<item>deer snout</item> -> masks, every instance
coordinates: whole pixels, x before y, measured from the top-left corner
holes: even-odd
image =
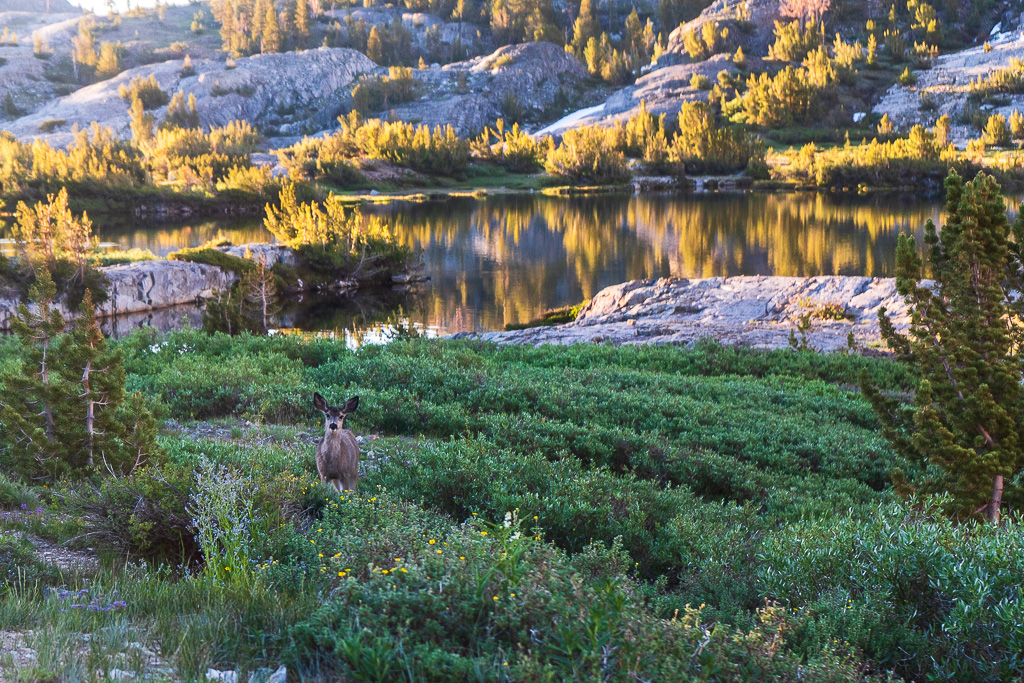
[[[333,422],[329,424],[329,428],[333,431],[338,429],[338,427],[337,423],[333,423]]]

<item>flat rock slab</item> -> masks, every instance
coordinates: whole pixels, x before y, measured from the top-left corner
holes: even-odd
[[[788,348],[791,330],[801,339],[798,327],[807,314],[813,328],[805,334],[808,345],[823,352],[846,349],[851,331],[858,347],[881,347],[877,315],[884,306],[898,330],[909,327],[909,311],[892,278],[825,276],[808,278],[765,276],[723,278],[636,280],[603,289],[582,309],[576,321],[563,325],[522,330],[456,335],[507,344],[568,344],[603,341],[615,344],[688,343],[710,337],[726,344],[740,344],[758,348]]]
[[[97,307],[97,315],[103,318],[163,309],[178,305],[203,301],[215,297],[217,293],[229,290],[236,278],[235,274],[210,265],[176,261],[141,261],[136,263],[107,267],[102,269],[109,282],[108,299]],[[8,330],[11,317],[15,314],[18,303],[17,298],[0,298],[0,330]],[[70,313],[64,306],[59,306],[67,318]]]

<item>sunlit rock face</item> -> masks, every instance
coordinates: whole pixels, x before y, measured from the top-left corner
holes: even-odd
[[[388,118],[417,122],[430,126],[451,125],[459,135],[474,135],[504,116],[503,110],[511,101],[522,110],[524,120],[550,122],[564,112],[557,108],[559,102],[578,103],[589,79],[586,69],[578,60],[557,46],[546,42],[533,42],[502,47],[490,54],[436,68],[413,71],[413,77],[423,85],[424,95],[420,100],[395,107],[388,112]]]
[[[285,133],[298,134],[330,127],[337,115],[348,110],[354,81],[361,75],[374,70],[377,66],[361,53],[351,49],[322,47],[314,50],[252,56],[235,60],[235,67],[229,68],[223,60],[193,59],[194,75],[182,74],[183,60],[174,60],[130,69],[110,79],[85,87],[52,102],[33,113],[5,124],[4,128],[23,141],[38,138],[62,147],[72,140],[72,126],[86,128],[94,121],[125,138],[130,137],[130,118],[128,104],[118,93],[122,85],[127,87],[133,78],[148,78],[152,75],[168,96],[181,90],[186,96],[195,95],[201,124],[205,128],[224,125],[234,120],[245,120],[257,127],[273,127]],[[157,122],[163,119],[166,107],[152,111]],[[55,120],[62,123],[49,130]]]
[[[790,332],[796,333],[796,340],[818,350],[833,351],[848,348],[848,334],[852,333],[857,347],[879,348],[878,311],[885,307],[898,330],[910,325],[907,307],[892,278],[825,276],[808,278],[755,276],[729,278],[636,280],[603,289],[583,308],[575,322],[559,326],[472,335],[478,338],[501,343],[544,344],[569,344],[587,342],[608,342],[618,344],[661,343],[689,343],[708,337],[727,344],[741,344],[761,348],[784,348],[790,346]],[[802,322],[811,329],[800,332]]]

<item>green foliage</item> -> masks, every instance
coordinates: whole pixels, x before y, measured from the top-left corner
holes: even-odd
[[[469,160],[469,142],[458,136],[450,125],[436,127],[432,130],[427,126],[418,126],[400,121],[384,122],[374,119],[367,122],[354,131],[356,143],[366,156],[375,159],[381,159],[425,173],[448,175],[458,174],[465,170]]]
[[[700,30],[692,29],[683,34],[683,45],[689,57],[696,61],[702,61],[715,54],[729,49],[729,29],[721,26],[716,21],[710,21],[700,25]]]
[[[391,66],[387,76],[374,76],[361,79],[352,91],[353,105],[354,109],[364,115],[376,111],[386,110],[416,98],[417,94],[411,68]]]
[[[970,89],[973,94],[982,98],[987,98],[1001,94],[1019,94],[1024,92],[1024,61],[1014,57],[1008,67],[994,70],[986,76],[973,79],[970,84]]]
[[[941,148],[937,134],[916,125],[906,137],[883,142],[876,140],[863,144],[820,149],[810,144],[790,156],[791,163],[787,168],[787,173],[796,178],[820,186],[855,187],[860,184],[895,187],[913,184],[935,184],[953,168],[971,170],[971,165],[949,148]]]
[[[923,265],[911,237],[901,236],[897,253],[897,285],[912,307],[912,321],[908,336],[896,332],[880,310],[882,333],[892,347],[905,353],[922,374],[914,411],[895,404],[864,380],[866,394],[884,422],[886,436],[910,459],[928,464],[930,477],[920,485],[924,491],[948,491],[953,497],[951,508],[961,516],[973,516],[984,510],[989,521],[999,522],[1003,501],[1017,508],[1021,495],[1017,478],[1024,465],[1024,401],[1021,397],[1024,369],[1022,359],[1024,304],[1009,292],[1024,291],[1024,265],[1019,244],[1024,243],[1024,221],[1018,219],[1011,229],[1004,213],[1002,197],[993,177],[981,174],[966,184],[953,172],[946,181],[948,219],[940,235],[930,220],[926,226],[928,265],[935,282],[934,289],[921,283]]]
[[[596,184],[619,183],[628,180],[629,172],[624,155],[619,151],[609,148],[606,144],[607,134],[597,127],[585,127],[567,131],[558,146],[550,145],[544,165],[548,173],[564,178],[573,184]]]
[[[97,327],[91,294],[87,291],[71,331],[65,332],[64,319],[52,305],[57,290],[43,269],[32,297],[39,310],[34,313],[23,303],[10,324],[25,350],[20,368],[3,376],[5,396],[0,408],[6,444],[0,455],[0,459],[8,470],[32,477],[81,476],[95,471],[128,472],[156,454],[156,425],[141,395],[128,396],[125,391],[125,377],[119,348],[111,349]]]
[[[905,87],[909,87],[915,85],[917,81],[916,75],[912,72],[911,72],[909,67],[906,67],[899,77],[898,82]]]
[[[510,323],[506,325],[505,330],[511,330],[527,329],[538,327],[559,325],[575,321],[579,313],[582,309],[589,301],[585,301],[575,305],[562,307],[546,311],[538,318],[523,324]]]
[[[141,101],[145,110],[156,109],[168,104],[169,100],[167,93],[163,91],[156,80],[155,75],[151,74],[148,79],[139,76],[132,78],[128,86],[122,84],[119,89],[119,94],[122,99],[130,101],[137,98]]]
[[[201,128],[194,94],[190,94],[186,102],[183,91],[179,90],[170,100],[163,120],[160,124],[161,129],[177,128],[196,129]]]
[[[1007,146],[1010,142],[1010,132],[1006,117],[1000,114],[993,114],[989,118],[983,131],[983,138],[986,145],[999,146]]]
[[[267,205],[264,225],[283,243],[297,249],[305,267],[317,273],[336,279],[340,276],[369,280],[386,278],[404,268],[411,256],[409,250],[396,242],[392,232],[382,220],[375,218],[364,220],[357,208],[346,209],[343,200],[333,193],[328,196],[321,209],[317,202],[299,203],[296,197],[294,185],[287,185],[281,190],[279,206]]]
[[[717,126],[714,112],[708,105],[696,102],[683,103],[678,119],[679,131],[673,138],[668,153],[670,162],[687,173],[729,173],[746,170],[751,164],[764,164],[765,144],[757,137],[741,129],[735,128],[721,128]]]
[[[199,263],[214,266],[241,275],[249,272],[255,267],[252,261],[229,254],[210,245],[182,249],[171,253],[167,256],[168,260],[172,260]]]
[[[795,123],[806,124],[821,120],[835,95],[835,72],[827,66],[820,72],[810,68],[798,68],[787,66],[772,77],[767,73],[751,74],[746,83],[746,88],[741,96],[740,103],[744,121],[749,124],[769,128],[785,127]]]
[[[515,173],[530,173],[539,169],[543,160],[545,149],[543,144],[528,133],[520,129],[518,123],[512,125],[511,129],[506,129],[504,119],[498,119],[493,130],[487,127],[473,143],[474,154],[483,159],[494,162]]]
[[[775,21],[775,41],[769,48],[769,59],[792,62],[802,61],[811,51],[823,45],[825,35],[823,22],[817,21],[809,21],[805,23],[798,20],[788,23]]]
[[[861,520],[849,515],[803,524],[790,524],[763,544],[758,557],[758,573],[768,594],[797,610],[790,639],[814,650],[834,638],[863,653],[883,669],[892,668],[906,680],[933,679],[991,681],[1011,679],[1020,670],[1019,645],[1022,641],[1020,591],[1014,578],[1020,571],[1022,534],[1018,522],[1012,521],[1002,528],[987,528],[974,524],[955,524],[934,507],[919,508],[901,504],[879,509],[876,515]]]
[[[44,198],[48,193],[57,193],[66,186],[71,197],[105,195],[138,190],[146,182],[146,174],[140,152],[116,137],[110,129],[104,129],[95,124],[88,130],[73,130],[74,138],[66,149],[57,149],[36,139],[30,143],[21,143],[11,137],[0,136],[0,182],[6,195],[35,200]]]

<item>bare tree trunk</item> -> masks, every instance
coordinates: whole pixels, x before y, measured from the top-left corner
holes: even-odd
[[[88,451],[87,466],[93,466],[94,444],[95,405],[90,388],[91,361],[86,363],[82,380],[86,402],[86,425],[88,437]]]
[[[44,408],[46,427],[46,437],[49,443],[54,443],[54,421],[52,409],[47,397],[44,397]],[[43,356],[41,370],[41,380],[43,384],[48,390],[49,380],[49,374],[47,364],[47,356],[49,344],[49,339],[43,341]]]
[[[986,516],[991,523],[998,525],[1000,521],[1000,512],[1002,500],[1003,488],[1003,475],[995,475],[993,482],[993,489]]]

